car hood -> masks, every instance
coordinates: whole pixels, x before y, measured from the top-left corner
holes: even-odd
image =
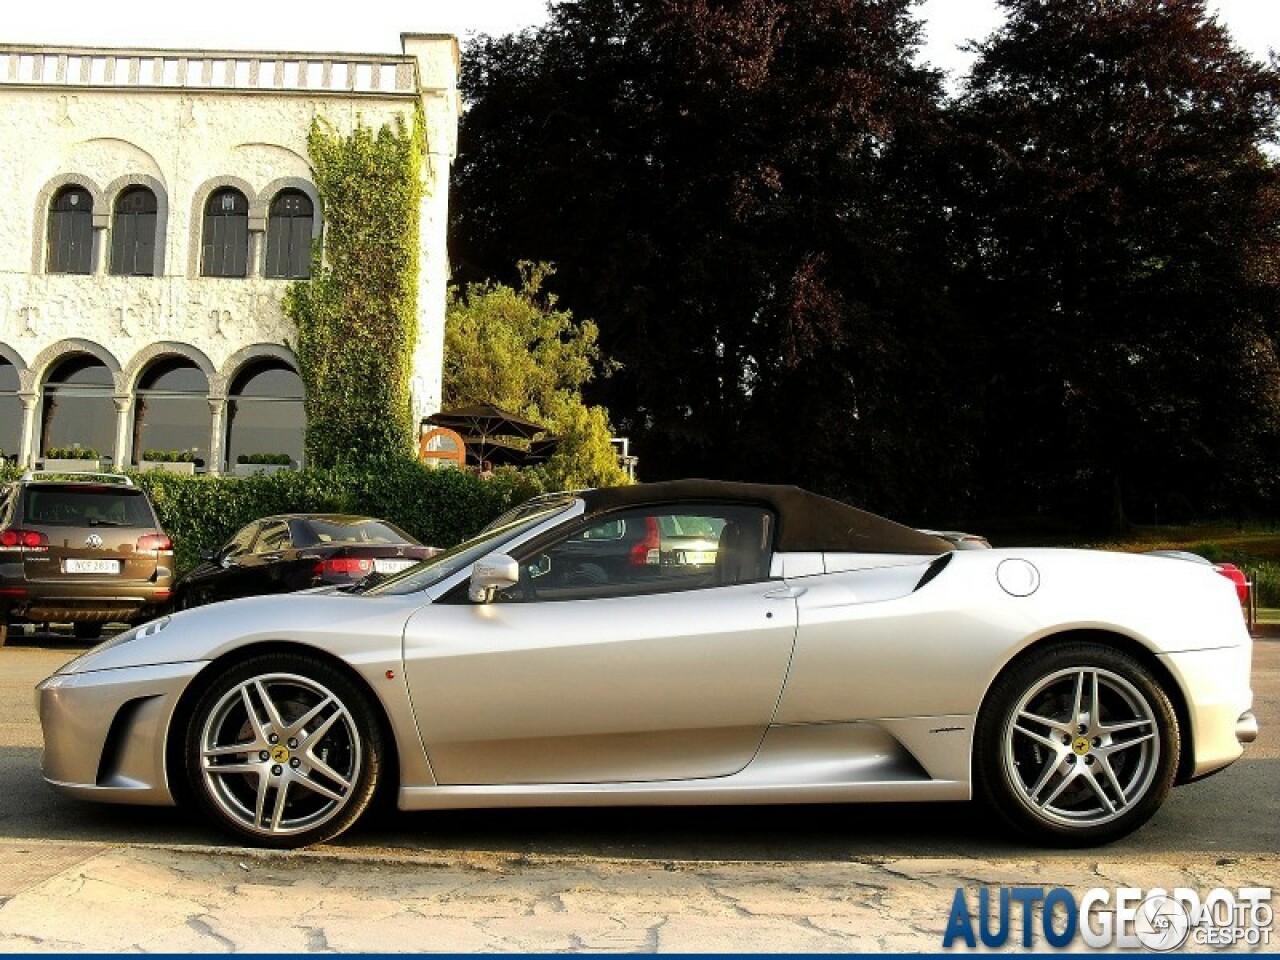
[[[387,656],[389,646],[399,648],[406,620],[427,602],[421,595],[375,597],[316,590],[301,594],[244,598],[199,607],[155,620],[113,637],[64,666],[58,673],[76,673],[169,663],[213,660],[242,646],[276,642],[306,646],[357,661],[366,650],[370,659]]]

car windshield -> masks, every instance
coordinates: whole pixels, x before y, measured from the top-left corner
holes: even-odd
[[[476,536],[432,557],[402,573],[365,588],[358,588],[352,592],[370,595],[401,595],[424,590],[442,581],[486,555],[494,552],[555,514],[564,511],[575,501],[572,497],[557,501],[544,503],[538,511],[520,517],[504,525],[487,530]]]

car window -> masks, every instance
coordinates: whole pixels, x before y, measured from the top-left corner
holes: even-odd
[[[558,601],[710,588],[767,579],[771,556],[772,514],[761,508],[737,505],[641,508],[618,512],[575,528],[556,543],[542,543],[517,555],[522,575],[518,584],[499,593],[497,600],[511,602]]]
[[[34,485],[27,487],[23,511],[23,522],[35,525],[90,527],[101,526],[154,528],[155,522],[143,491],[134,489],[125,490],[99,487],[63,485]]]
[[[247,553],[252,545],[257,532],[261,524],[256,521],[239,530],[222,549],[221,554],[222,559],[230,559]]]
[[[482,557],[502,550],[508,543],[557,514],[567,509],[575,502],[573,498],[551,502],[541,501],[538,510],[497,528],[488,528],[474,538],[462,542],[384,581],[377,582],[365,588],[358,588],[351,592],[373,595],[400,595],[428,589],[460,571]]]
[[[300,533],[308,537],[311,544],[345,543],[354,544],[417,544],[418,542],[390,523],[369,518],[352,518],[346,521],[314,519],[299,523]]]
[[[289,549],[291,545],[288,523],[282,521],[276,521],[265,525],[253,549],[255,554],[267,554]]]

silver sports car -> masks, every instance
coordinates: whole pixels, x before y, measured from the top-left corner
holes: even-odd
[[[1150,819],[1173,786],[1224,768],[1257,736],[1250,685],[1251,644],[1233,584],[1209,567],[1173,558],[1043,549],[956,551],[948,542],[793,487],[694,480],[541,497],[497,526],[400,574],[363,586],[231,601],[176,614],[122,633],[73,661],[38,687],[46,780],[79,798],[165,805],[188,798],[242,841],[291,848],[332,838],[354,824],[378,790],[393,791],[403,810],[509,806],[965,800],[975,795],[1034,840],[1069,845],[1105,843]],[[698,544],[669,532],[694,530]]]

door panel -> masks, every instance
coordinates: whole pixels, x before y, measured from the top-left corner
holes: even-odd
[[[407,623],[405,641],[406,670],[413,703],[438,783],[447,784],[547,783],[639,781],[725,776],[741,770],[752,758],[773,715],[793,649],[797,617],[795,599],[765,597],[779,584],[764,582],[661,594],[545,603],[437,604],[423,608]]]

